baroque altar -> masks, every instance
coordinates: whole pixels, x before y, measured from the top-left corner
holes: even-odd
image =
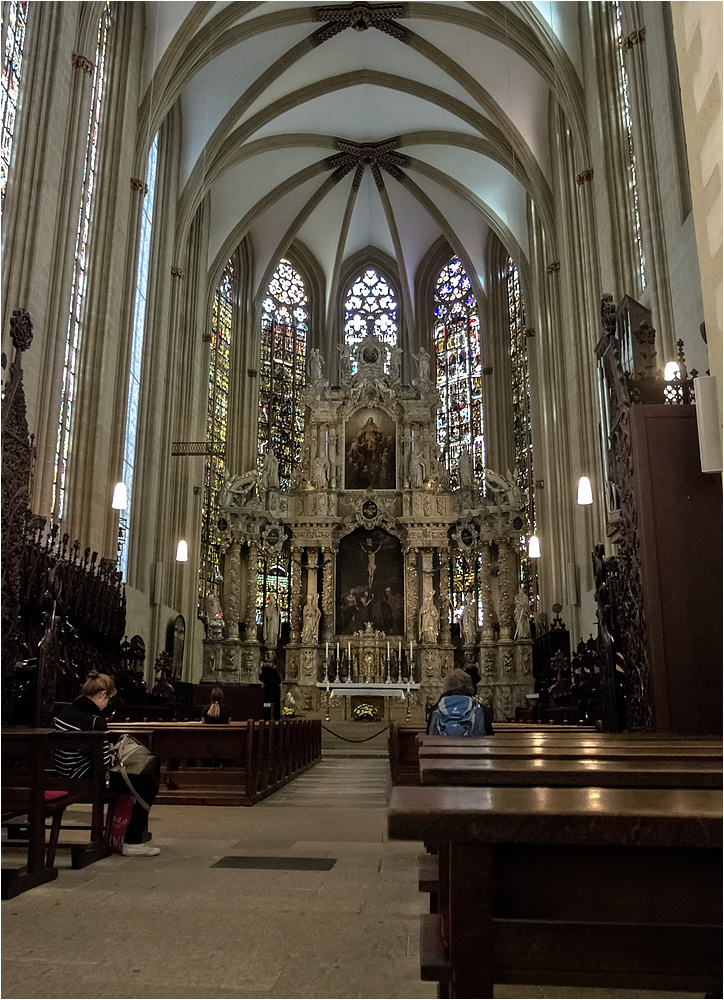
[[[311,350],[302,400],[307,409],[303,453],[287,488],[280,485],[277,458],[269,448],[256,470],[227,476],[220,504],[221,581],[205,598],[204,682],[255,683],[263,666],[279,669],[286,699],[301,715],[327,712],[341,717],[344,685],[388,693],[391,718],[423,720],[426,709],[439,698],[446,673],[455,666],[477,667],[482,677],[477,691],[498,719],[511,718],[533,690],[528,600],[519,589],[521,545],[528,530],[520,493],[511,478],[486,469],[475,479],[468,452],[461,453],[458,487],[451,488],[444,457],[434,435],[439,395],[430,375],[430,360],[423,348],[417,356],[417,377],[411,386],[401,383],[401,351],[369,333],[358,345],[340,348],[340,384],[330,386],[319,350]],[[451,600],[453,561],[465,565],[469,592]],[[259,592],[272,569],[286,584],[274,593]]]

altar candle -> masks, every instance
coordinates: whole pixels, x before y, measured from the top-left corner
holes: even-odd
[[[348,650],[347,648],[348,659],[349,661],[351,654],[351,645],[348,641]]]
[[[336,653],[337,661],[339,658],[339,642],[337,642],[336,647]]]
[[[325,660],[327,660],[329,655],[329,644],[330,643],[326,642],[325,647]]]
[[[401,662],[401,641],[399,641],[398,644],[398,662]]]
[[[387,645],[387,658],[389,662],[390,656],[390,644],[388,640]]]

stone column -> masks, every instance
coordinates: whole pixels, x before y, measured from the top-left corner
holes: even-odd
[[[483,642],[492,642],[494,638],[493,621],[493,606],[490,577],[490,553],[489,546],[486,541],[481,548],[481,567],[480,590],[483,612],[483,619],[482,638]]]
[[[514,605],[515,588],[513,579],[515,558],[508,541],[500,540],[499,545],[499,603],[500,641],[511,641],[513,637]]]
[[[322,592],[322,628],[321,637],[324,642],[331,641],[333,635],[334,613],[333,597],[334,593],[334,554],[331,548],[326,547],[322,549],[322,571],[323,575]]]
[[[417,611],[419,602],[417,564],[417,549],[409,549],[405,555],[405,617],[406,635],[408,643],[411,641],[416,642],[417,638]]]
[[[258,578],[257,565],[258,567],[259,546],[257,542],[250,542],[248,547],[249,555],[247,592],[246,625],[246,641],[256,641],[257,636],[256,619],[257,583]]]
[[[450,618],[451,603],[450,598],[450,563],[447,549],[438,549],[439,563],[440,595],[440,641],[442,645],[449,645],[451,641]]]
[[[292,570],[290,616],[290,642],[297,645],[301,640],[302,577],[301,561],[303,549],[296,547],[292,547]]]
[[[224,556],[224,563],[223,612],[226,625],[226,639],[239,639],[240,601],[240,541],[232,540],[227,549]]]

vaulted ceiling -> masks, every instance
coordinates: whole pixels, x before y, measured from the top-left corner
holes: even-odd
[[[491,229],[523,268],[529,258],[526,206],[530,196],[554,243],[549,126],[552,93],[564,107],[579,147],[585,150],[577,25],[580,3],[487,3],[441,2],[318,4],[291,2],[184,3],[146,3],[147,14],[141,133],[148,141],[178,102],[182,134],[176,243],[179,254],[202,198],[209,197],[209,276],[213,281],[244,236],[254,249],[253,294],[258,302],[277,262],[295,241],[312,254],[324,274],[328,310],[346,260],[370,248],[395,260],[408,313],[414,315],[414,275],[428,251],[443,239],[462,257],[479,293],[484,294],[488,237]]]

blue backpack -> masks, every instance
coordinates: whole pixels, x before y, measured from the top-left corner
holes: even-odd
[[[441,697],[432,712],[428,727],[428,735],[465,737],[485,735],[485,724],[483,710],[479,702],[471,697],[463,695],[449,695]]]

